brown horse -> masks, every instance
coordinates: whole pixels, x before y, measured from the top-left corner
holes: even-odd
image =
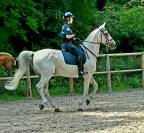
[[[16,60],[15,59],[11,54],[3,52],[0,52],[0,65],[2,65],[3,66],[5,70],[7,75],[10,76],[13,64],[14,65],[16,65]]]

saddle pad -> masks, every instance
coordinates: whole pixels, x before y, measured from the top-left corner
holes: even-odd
[[[76,60],[76,56],[75,56],[69,52],[62,51],[63,56],[66,64],[75,65],[77,65]]]

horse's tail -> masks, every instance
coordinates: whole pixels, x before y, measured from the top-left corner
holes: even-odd
[[[29,51],[24,51],[20,53],[17,59],[18,59],[18,69],[15,74],[14,78],[10,81],[7,81],[5,84],[5,88],[9,90],[15,90],[16,89],[18,85],[20,80],[22,77],[26,72],[27,68],[28,68],[30,63],[32,60],[34,53],[35,52]]]

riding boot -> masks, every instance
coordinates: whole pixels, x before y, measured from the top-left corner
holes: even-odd
[[[84,72],[80,69],[82,68],[78,68],[78,74],[79,76],[83,76],[84,74]]]
[[[85,74],[83,65],[80,63],[78,65],[78,72],[79,76],[83,76]]]

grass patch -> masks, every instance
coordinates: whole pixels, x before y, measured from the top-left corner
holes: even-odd
[[[18,95],[13,94],[15,95],[12,95],[4,93],[3,95],[0,95],[0,100],[4,100],[8,101],[11,100],[9,101],[19,100],[24,98],[26,98]]]

